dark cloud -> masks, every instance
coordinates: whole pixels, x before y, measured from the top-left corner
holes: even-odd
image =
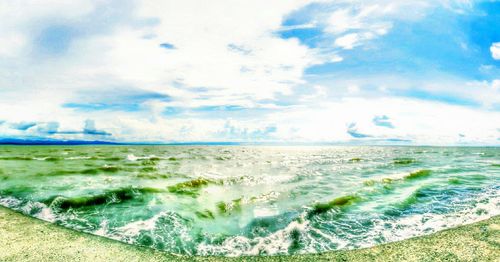
[[[14,129],[22,131],[27,131],[28,129],[35,130],[37,134],[44,135],[53,135],[57,134],[66,135],[79,135],[79,134],[95,136],[111,136],[112,134],[103,130],[96,129],[95,121],[89,119],[84,122],[84,126],[82,130],[59,130],[60,125],[57,121],[45,122],[29,122],[9,123],[9,126]],[[6,121],[0,121],[0,125],[1,124]]]
[[[48,122],[44,123],[38,123],[37,126],[37,130],[40,134],[41,133],[49,134],[49,135],[58,133],[59,125],[59,123],[57,122]]]
[[[95,121],[93,120],[86,120],[85,123],[83,131],[83,134],[88,135],[93,135],[108,136],[112,134],[102,130],[97,130],[95,126]]]
[[[389,139],[385,139],[384,141],[391,142],[412,142],[412,140],[411,139],[407,139],[393,138],[387,138]]]
[[[37,125],[37,123],[33,122],[20,122],[16,123],[11,123],[10,126],[13,130],[14,129],[22,131],[25,131]]]
[[[358,132],[356,125],[356,123],[352,123],[348,125],[347,132],[350,135],[355,138],[367,138],[372,136]]]
[[[169,43],[164,42],[166,43],[161,43],[160,46],[161,48],[168,49],[175,49],[175,46]]]
[[[390,128],[395,128],[393,124],[390,121],[389,117],[385,115],[381,115],[383,116],[375,116],[372,121],[373,121],[374,124],[378,126]]]

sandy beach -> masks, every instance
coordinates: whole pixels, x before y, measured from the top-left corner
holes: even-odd
[[[178,256],[146,248],[126,244],[116,241],[68,229],[33,218],[28,217],[0,206],[0,261],[175,261],[300,261],[497,261],[500,256],[500,216],[476,223],[438,232],[430,235],[382,245],[371,248],[347,251],[340,251],[311,255],[227,258],[223,257],[194,257]]]

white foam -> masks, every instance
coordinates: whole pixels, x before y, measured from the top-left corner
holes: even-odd
[[[182,221],[180,217],[174,213],[170,212],[162,212],[148,219],[132,222],[118,228],[106,231],[105,236],[132,244],[136,244],[138,237],[143,233],[145,233],[152,238],[153,243],[151,247],[155,248],[155,243],[162,243],[159,245],[168,247],[168,251],[174,253],[181,253],[189,255],[192,254],[188,246],[192,246],[194,241],[190,235],[191,228]],[[168,223],[158,223],[163,218],[162,222],[168,221]]]
[[[35,213],[35,217],[36,217],[43,220],[50,222],[54,222],[57,220],[57,216],[54,214],[50,208],[45,206],[36,214]]]
[[[16,207],[20,205],[22,202],[22,201],[16,198],[8,196],[9,197],[4,197],[0,198],[0,205],[10,208]]]
[[[216,245],[208,243],[202,243],[197,246],[197,255],[223,255],[231,257],[235,257],[245,255],[254,255],[265,254],[269,255],[282,254],[287,254],[292,241],[290,235],[292,231],[297,230],[300,232],[307,232],[309,229],[309,221],[305,220],[301,224],[298,220],[294,220],[284,228],[264,237],[249,238],[242,236],[236,236],[227,238],[221,245]]]
[[[64,159],[66,160],[80,160],[89,159],[92,157],[84,156],[76,156],[74,157],[70,157]]]
[[[131,238],[133,238],[138,235],[142,231],[150,231],[154,229],[159,218],[166,215],[165,211],[160,213],[158,214],[150,218],[151,219],[137,221],[129,223],[123,226],[116,229],[116,231],[121,233],[120,234],[124,237]]]
[[[143,157],[139,157],[134,155],[135,154],[128,154],[127,156],[127,160],[130,161],[145,160],[153,158],[161,158],[154,155],[151,155]]]
[[[95,232],[94,230],[93,234],[101,236],[107,236],[109,221],[106,219],[100,223],[99,227]]]
[[[269,207],[262,207],[258,206],[253,209],[253,213],[254,217],[258,218],[261,217],[267,217],[274,216],[279,214],[279,210],[277,208]]]
[[[131,161],[135,161],[139,159],[138,157],[137,157],[133,154],[128,154],[127,156],[127,160]]]
[[[432,233],[445,229],[476,222],[495,216],[500,215],[500,197],[493,190],[478,197],[476,206],[451,214],[416,214],[391,220],[378,219],[374,221],[375,226],[363,234],[351,233],[352,238],[348,237],[341,238],[335,231],[326,231],[313,227],[303,214],[301,219],[297,219],[288,224],[284,229],[279,230],[264,237],[249,238],[242,236],[229,237],[222,244],[200,243],[197,248],[198,255],[223,255],[232,257],[246,255],[258,255],[263,254],[270,255],[287,254],[292,242],[290,235],[292,231],[297,230],[301,233],[301,248],[298,253],[315,253],[322,251],[368,247],[380,244],[382,238],[384,243],[402,240]],[[265,210],[256,209],[257,215],[266,216]]]
[[[53,213],[51,209],[42,203],[30,201],[26,203],[19,199],[10,196],[8,197],[0,198],[0,205],[5,207],[14,209],[26,214],[30,214],[35,217],[49,222],[53,222],[57,220],[57,216]]]
[[[487,219],[494,216],[500,215],[500,197],[494,192],[489,192],[477,197],[477,204],[470,208],[455,213],[447,214],[436,214],[432,213],[416,214],[404,217],[391,221],[381,219],[374,221],[375,225],[372,231],[359,246],[350,246],[353,247],[368,247],[380,244],[379,239],[382,238],[386,242],[391,242],[398,241],[418,236],[430,234],[442,230],[476,222]]]

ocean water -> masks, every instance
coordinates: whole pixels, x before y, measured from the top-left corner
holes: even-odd
[[[180,254],[237,256],[309,253],[365,247],[427,234],[448,228],[500,215],[500,148],[418,147],[360,147],[332,146],[328,147],[214,146],[0,146],[0,204],[32,216],[78,230],[104,236],[126,242]]]

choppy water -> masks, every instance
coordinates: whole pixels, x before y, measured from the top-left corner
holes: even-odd
[[[446,228],[476,221],[500,214],[500,148],[373,147],[259,147],[225,146],[0,146],[0,204],[64,226],[132,243],[183,254],[235,256],[308,253],[339,249],[364,247],[430,233]]]

